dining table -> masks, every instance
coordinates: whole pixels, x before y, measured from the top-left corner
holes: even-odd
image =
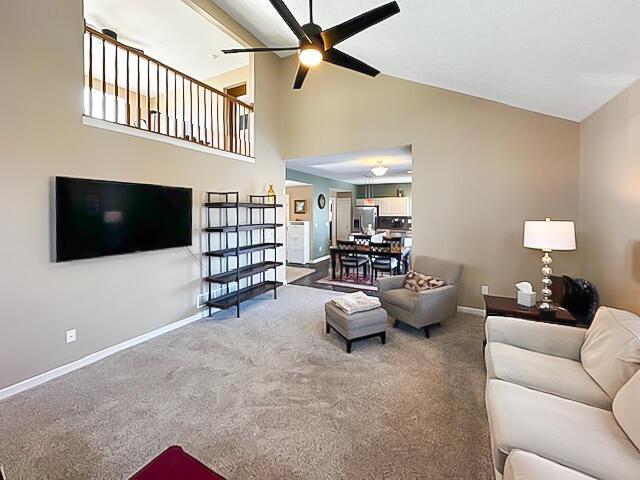
[[[381,253],[380,251],[372,252],[368,245],[358,245],[355,250],[351,248],[347,249],[339,246],[331,246],[330,249],[331,269],[332,280],[336,280],[336,269],[337,257],[341,254],[345,255],[354,254],[371,257],[373,254],[377,257],[386,256],[397,259],[396,274],[405,273],[409,272],[411,252],[412,248],[407,246],[392,247],[390,252]]]

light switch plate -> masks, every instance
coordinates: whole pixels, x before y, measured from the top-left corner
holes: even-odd
[[[489,286],[487,285],[482,285],[481,288],[481,294],[484,295],[488,295],[489,293]]]

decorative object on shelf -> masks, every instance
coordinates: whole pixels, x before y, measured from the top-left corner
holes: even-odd
[[[267,193],[268,197],[267,199],[268,203],[275,203],[276,195],[276,193],[274,189],[273,184],[271,184],[270,183],[269,188]]]
[[[294,213],[297,214],[306,214],[306,200],[295,200],[294,203]]]
[[[543,221],[525,221],[524,226],[523,245],[527,248],[542,250],[544,254],[542,258],[542,267],[541,271],[543,275],[542,284],[542,302],[539,307],[542,310],[548,310],[553,308],[551,285],[552,266],[552,259],[549,253],[555,250],[566,251],[576,250],[575,230],[574,221],[552,221],[549,217]]]
[[[534,307],[536,304],[536,292],[534,292],[531,283],[527,282],[520,282],[515,285],[517,289],[517,304],[526,307]]]
[[[283,284],[277,281],[275,270],[284,263],[276,261],[277,248],[284,245],[277,242],[277,229],[284,225],[277,223],[277,208],[284,206],[275,201],[270,203],[270,195],[249,195],[249,202],[240,202],[239,192],[207,192],[204,206],[207,210],[206,226],[203,231],[206,235],[204,256],[207,260],[205,281],[208,285],[208,299],[203,304],[208,307],[210,317],[214,307],[223,310],[235,306],[239,318],[241,302],[271,291],[277,299],[277,288]],[[224,294],[215,297],[212,285],[219,285]],[[211,211],[218,211],[214,218],[219,218],[221,223],[213,225]],[[266,279],[269,271],[274,271],[272,280]],[[217,267],[214,271],[213,261],[217,259]],[[272,232],[270,238],[264,232]],[[214,234],[218,236],[212,241]],[[211,250],[214,244],[216,249]]]
[[[333,47],[356,34],[400,12],[398,3],[393,1],[366,12],[331,28],[324,30],[313,21],[313,1],[308,2],[310,22],[301,26],[282,0],[270,0],[272,5],[280,16],[293,32],[299,42],[298,46],[272,48],[268,47],[229,49],[222,50],[225,54],[259,52],[289,51],[298,50],[299,64],[293,87],[295,89],[301,88],[310,68],[318,65],[323,61],[373,77],[377,76],[381,72]]]
[[[323,193],[318,196],[318,206],[320,209],[324,209],[326,205],[326,198]]]
[[[397,190],[397,196],[400,197],[404,197],[404,192],[402,187],[398,187]]]
[[[370,170],[375,176],[379,177],[383,176],[388,172],[388,168],[383,166],[382,164],[382,160],[379,160],[376,166],[370,169]]]

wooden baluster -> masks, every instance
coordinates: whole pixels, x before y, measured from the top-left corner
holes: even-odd
[[[204,89],[203,93],[203,97],[204,117],[204,123],[205,141],[205,145],[208,145],[208,137],[207,118],[208,120],[207,111],[207,106],[206,97],[207,91],[208,90]]]
[[[165,68],[165,81],[166,85],[165,94],[165,104],[166,126],[166,134],[169,135],[169,104],[168,100],[169,94],[169,72],[167,68]]]
[[[216,96],[216,123],[217,143],[217,148],[220,149],[220,141],[221,137],[220,132],[220,128],[219,107],[219,103],[220,97],[217,93]]]
[[[115,79],[114,83],[115,87],[115,93],[114,97],[115,107],[115,123],[118,123],[118,111],[119,113],[118,104],[119,93],[118,84],[118,47],[116,43],[115,46]]]
[[[130,54],[129,50],[126,50],[126,62],[127,66],[126,71],[126,123],[129,127],[131,123],[130,120],[130,71],[129,73],[130,67]]]
[[[246,141],[247,113],[246,107],[243,104],[242,108],[241,125],[242,143],[243,147],[242,150],[244,155],[246,155],[247,149]]]
[[[137,124],[138,128],[141,128],[141,106],[140,102],[141,92],[141,87],[140,64],[140,55],[137,55]]]
[[[92,117],[93,115],[93,94],[92,96],[93,88],[93,46],[92,48],[93,42],[93,34],[89,31],[89,116]]]
[[[197,118],[197,122],[198,134],[197,139],[198,143],[201,143],[201,129],[200,108],[200,88],[199,84],[196,84],[196,90]]]
[[[156,99],[156,129],[157,133],[160,133],[160,123],[161,125],[160,116],[160,76],[159,71],[160,73],[160,68],[159,64],[156,64],[156,78],[157,82]]]
[[[190,136],[191,142],[195,140],[194,130],[193,115],[193,83],[190,79],[189,84],[189,89],[190,111]]]
[[[174,125],[174,137],[176,137],[177,139],[178,133],[177,110],[177,74],[174,70]]]
[[[231,124],[232,129],[233,143],[233,152],[238,154],[238,104],[234,101],[232,101],[232,115],[231,119],[232,125]]]
[[[211,146],[213,149],[213,124],[214,126],[213,117],[213,96],[214,98],[213,90],[209,92],[209,101],[211,105]]]
[[[106,56],[105,54],[106,48],[105,46],[106,42],[103,38],[102,41],[102,78],[103,76],[102,89],[103,96],[102,103],[103,114],[102,116],[103,120],[106,120]]]
[[[150,85],[150,79],[151,73],[150,69],[151,63],[149,59],[147,59],[147,131],[151,131],[151,108],[150,100],[151,96]]]
[[[183,76],[182,79],[182,121],[183,127],[182,136],[183,140],[186,137],[185,132],[186,128],[185,119],[186,112],[185,114],[185,80]]]

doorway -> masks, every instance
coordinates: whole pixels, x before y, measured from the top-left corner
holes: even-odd
[[[339,195],[336,199],[336,212],[335,216],[336,226],[336,240],[348,240],[351,232],[352,208],[352,199],[350,194],[347,195]]]
[[[238,141],[237,137],[247,128],[248,114],[241,114],[241,111],[233,112],[239,106],[227,98],[225,98],[224,105],[224,121],[226,128],[225,148],[227,149],[231,148],[233,143]],[[247,82],[242,83],[234,86],[224,88],[224,92],[230,96],[239,99],[247,94]]]

